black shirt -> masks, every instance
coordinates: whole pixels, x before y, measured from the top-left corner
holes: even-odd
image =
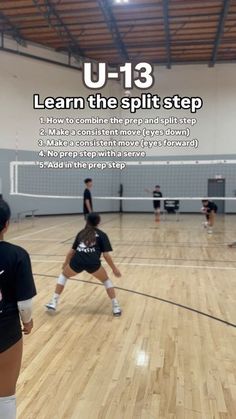
[[[112,247],[109,239],[107,235],[102,231],[98,229],[95,229],[96,233],[96,242],[89,246],[86,246],[85,243],[80,240],[80,231],[77,235],[74,242],[72,248],[76,251],[76,255],[77,260],[79,259],[80,264],[84,266],[96,265],[100,261],[101,253],[108,252],[112,251]]]
[[[36,290],[32,273],[31,263],[29,255],[25,250],[18,246],[2,241],[0,244],[0,322],[2,316],[13,315],[18,314],[17,302],[30,299],[36,295]]]
[[[161,198],[163,196],[162,193],[154,190],[153,193],[153,197],[156,198]],[[154,200],[153,203],[154,208],[156,207],[160,207],[160,201],[158,200]]]
[[[212,212],[212,211],[217,212],[217,208],[218,208],[216,204],[212,201],[208,201],[208,204],[205,206],[203,207],[205,207],[208,214]]]
[[[88,200],[89,200],[91,208],[93,211],[92,198],[91,193],[89,189],[87,187],[84,191],[83,208],[83,213],[88,215],[89,211],[86,205],[85,201]]]

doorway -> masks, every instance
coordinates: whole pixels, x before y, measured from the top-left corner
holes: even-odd
[[[225,179],[208,179],[208,197],[225,197]],[[225,211],[225,201],[223,200],[214,200],[218,208],[218,213],[224,213]]]

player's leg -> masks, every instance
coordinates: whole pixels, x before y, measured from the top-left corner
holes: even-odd
[[[50,301],[46,306],[47,309],[55,311],[57,307],[57,305],[59,301],[60,296],[62,293],[65,287],[68,278],[72,277],[78,274],[78,272],[76,272],[68,265],[65,266],[67,267],[64,267],[63,271],[58,277],[54,293],[51,300]]]
[[[16,419],[16,396],[15,398],[16,385],[18,378],[21,366],[22,354],[22,339],[21,339],[5,351],[0,353],[0,418],[9,419]]]
[[[160,222],[160,207],[156,207],[156,222]]]
[[[213,227],[215,222],[215,212],[213,211],[211,211],[209,215],[208,228],[209,226],[208,231],[208,233],[211,234],[212,232]]]
[[[112,311],[115,316],[117,316],[121,315],[121,309],[119,304],[116,298],[116,295],[114,287],[112,281],[110,280],[108,275],[105,269],[101,266],[100,267],[97,271],[96,271],[91,274],[97,279],[102,282],[106,290],[108,297],[111,299],[112,303]]]
[[[155,206],[154,209],[155,222],[159,222],[160,220],[160,209],[159,208]]]
[[[204,228],[208,228],[209,224],[209,215],[207,212],[205,215],[206,220],[204,223],[203,222]]]

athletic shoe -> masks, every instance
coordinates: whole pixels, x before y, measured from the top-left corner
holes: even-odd
[[[112,307],[112,311],[114,316],[119,316],[121,315],[122,311],[118,303],[115,303]]]
[[[208,226],[208,222],[206,221],[207,222],[203,222],[204,229],[205,228],[209,227]]]
[[[57,305],[57,301],[53,298],[54,299],[50,300],[50,302],[44,306],[49,310],[56,311]]]
[[[214,232],[212,230],[208,230],[207,232],[208,234],[212,234]]]

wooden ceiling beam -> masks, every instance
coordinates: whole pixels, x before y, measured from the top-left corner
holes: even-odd
[[[169,0],[164,0],[162,1],[163,5],[163,11],[164,21],[165,39],[166,55],[167,59],[167,63],[166,65],[169,70],[171,67],[171,56],[170,43],[171,41],[169,23]]]
[[[65,39],[66,37],[68,44],[68,53],[73,55],[77,59],[84,59],[84,50],[80,46],[77,40],[73,36],[68,28],[64,23],[54,5],[48,0],[44,0],[43,6],[41,1],[37,0],[32,0],[35,6],[40,12],[48,22],[49,27],[51,27],[56,31],[60,38]],[[52,15],[56,20],[59,26],[55,27],[51,19]]]
[[[111,7],[108,0],[98,0],[100,7],[107,25],[109,29],[115,44],[119,53],[121,57],[124,61],[129,61],[129,57],[124,43],[121,36]]]
[[[0,32],[4,35],[5,32],[10,33],[14,40],[19,44],[23,46],[26,46],[26,41],[20,31],[11,21],[4,13],[0,12]]]
[[[224,0],[222,11],[220,17],[216,35],[215,39],[214,46],[212,53],[211,59],[209,65],[211,67],[213,67],[215,65],[219,48],[224,31],[225,22],[228,14],[231,2],[231,0]]]

